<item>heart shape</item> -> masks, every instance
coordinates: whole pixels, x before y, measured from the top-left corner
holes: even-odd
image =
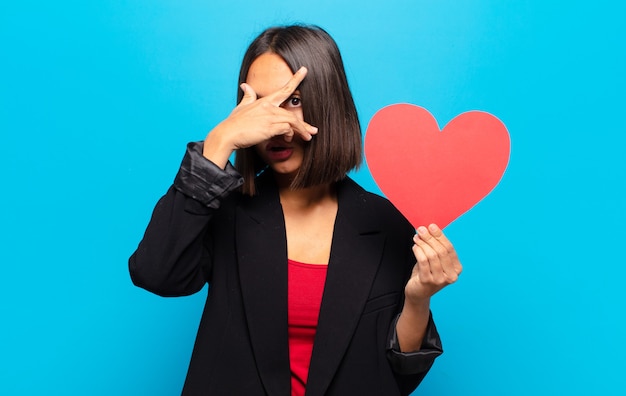
[[[510,139],[505,125],[493,115],[479,111],[471,111],[458,115],[440,131],[435,118],[424,108],[409,104],[394,104],[379,110],[372,118],[367,129],[364,146],[369,169],[378,186],[386,196],[415,227],[436,222],[442,229],[470,209],[493,190],[502,177],[509,161]]]

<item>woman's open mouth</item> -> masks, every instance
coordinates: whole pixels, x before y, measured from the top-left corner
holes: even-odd
[[[273,161],[283,161],[288,159],[292,155],[293,151],[292,147],[285,146],[269,143],[266,147],[266,152],[269,159]]]

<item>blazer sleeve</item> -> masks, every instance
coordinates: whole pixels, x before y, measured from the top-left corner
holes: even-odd
[[[396,325],[400,315],[398,315],[392,323],[389,334],[389,342],[387,350],[388,359],[393,369],[397,374],[404,375],[408,375],[422,373],[425,375],[434,363],[435,358],[443,353],[442,344],[431,314],[429,318],[425,335],[420,350],[413,352],[401,352],[400,349],[396,329]]]
[[[200,290],[209,279],[211,272],[209,254],[205,242],[205,236],[208,224],[225,197],[243,183],[243,179],[229,163],[224,170],[202,156],[202,142],[188,143],[187,150],[173,184],[162,198],[158,201],[144,235],[137,249],[129,258],[129,270],[132,281],[136,285],[161,296],[180,296],[192,294]]]

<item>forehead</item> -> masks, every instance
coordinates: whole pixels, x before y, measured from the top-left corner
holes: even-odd
[[[279,55],[271,53],[264,53],[255,59],[252,63],[248,71],[246,82],[252,87],[259,97],[268,95],[282,88],[289,80],[294,75],[286,63]]]

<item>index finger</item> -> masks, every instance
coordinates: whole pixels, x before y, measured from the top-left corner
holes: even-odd
[[[296,71],[288,82],[282,88],[268,96],[269,102],[275,106],[280,106],[283,102],[289,98],[298,87],[305,77],[307,73],[307,68],[303,66]]]

